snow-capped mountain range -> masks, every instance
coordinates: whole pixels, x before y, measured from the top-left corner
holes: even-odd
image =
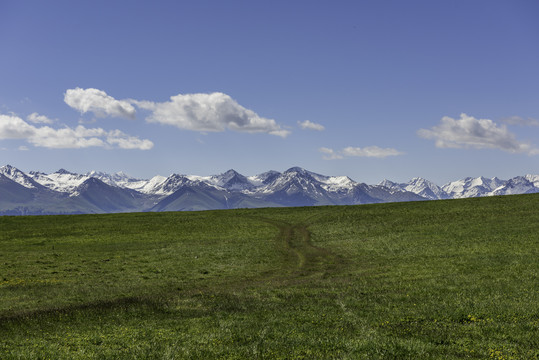
[[[539,192],[539,175],[518,176],[508,180],[488,179],[483,177],[462,179],[440,186],[422,178],[415,178],[406,183],[397,183],[387,180],[375,185],[360,184],[346,176],[327,176],[314,173],[298,167],[291,168],[283,172],[271,171],[252,176],[245,176],[233,170],[218,175],[206,176],[172,174],[167,177],[157,175],[150,179],[135,179],[121,172],[113,174],[93,171],[85,174],[77,174],[62,169],[50,174],[32,171],[26,173],[10,165],[0,166],[0,215],[45,214],[105,213],[114,212],[202,210],[254,207],[333,205],[346,205],[387,202],[450,199],[499,195],[533,193]]]

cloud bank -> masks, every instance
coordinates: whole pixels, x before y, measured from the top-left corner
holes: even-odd
[[[341,159],[345,157],[367,157],[384,158],[390,156],[396,156],[404,154],[396,149],[390,148],[381,148],[377,146],[369,146],[364,148],[356,147],[347,147],[339,151],[336,151],[330,148],[323,147],[318,150],[324,154],[323,159],[330,160]]]
[[[22,139],[37,147],[41,147],[55,149],[73,149],[94,147],[147,150],[151,149],[153,145],[152,141],[128,135],[119,130],[115,130],[107,131],[101,128],[87,128],[81,125],[74,128],[67,127],[56,129],[47,126],[37,127],[28,123],[19,117],[12,115],[0,115],[0,139]]]
[[[121,117],[131,119],[135,119],[136,110],[127,100],[118,100],[108,95],[104,91],[93,88],[84,89],[76,87],[78,88],[67,90],[64,96],[64,102],[68,105],[82,114],[89,112],[93,112],[96,117]]]
[[[321,131],[325,130],[325,127],[324,126],[320,124],[314,123],[308,120],[304,120],[306,121],[300,122],[298,121],[299,126],[303,129],[306,130],[310,130]]]
[[[464,113],[460,115],[460,119],[454,119],[447,116],[443,117],[438,125],[430,129],[421,129],[416,133],[421,137],[435,140],[436,147],[441,148],[473,148],[480,149],[487,148],[498,149],[512,153],[527,153],[531,155],[538,154],[539,149],[533,148],[530,144],[518,141],[513,133],[509,132],[505,125],[499,126],[491,120],[487,119],[477,119]]]
[[[175,126],[181,129],[203,132],[221,132],[227,129],[240,132],[255,133],[267,133],[285,138],[291,132],[284,129],[273,120],[261,117],[253,111],[245,108],[225,93],[216,92],[208,94],[203,93],[191,94],[181,94],[170,97],[170,101],[158,103],[158,102],[132,100],[132,103],[142,109],[151,111],[151,114],[145,119],[150,122]]]

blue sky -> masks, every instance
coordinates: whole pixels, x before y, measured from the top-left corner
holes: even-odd
[[[354,180],[374,184],[386,178],[403,182],[419,175],[440,184],[467,176],[510,177],[539,171],[539,2],[535,1],[170,1],[4,1],[0,2],[0,165],[11,164],[23,170],[50,172],[63,168],[76,172],[95,170],[110,172],[122,171],[139,178],[175,173],[207,175],[220,173],[232,168],[246,175],[298,166],[327,175],[348,175]]]

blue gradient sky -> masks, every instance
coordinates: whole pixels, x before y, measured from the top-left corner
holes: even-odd
[[[0,139],[0,165],[11,164],[23,170],[54,171],[62,167],[75,172],[95,170],[111,172],[121,171],[142,178],[173,173],[206,175],[220,173],[232,168],[246,175],[298,166],[327,175],[347,175],[355,180],[374,184],[385,178],[401,182],[420,175],[439,184],[467,176],[508,177],[539,172],[539,2],[535,1],[225,1],[5,1],[0,2]],[[182,114],[169,109],[159,117],[157,113],[176,95],[203,94],[202,99],[215,92],[226,94],[233,116],[244,110],[254,112],[264,125],[254,133],[246,127],[233,128],[216,114],[215,130],[201,131],[196,117],[183,122]],[[65,96],[69,89],[104,91],[111,101],[126,101],[134,110],[131,118],[68,105]],[[91,146],[84,142],[62,145],[46,136],[59,136],[61,128],[87,140],[93,137],[73,133],[77,126],[102,131]],[[106,140],[118,129],[134,148],[121,148],[118,142]],[[324,130],[304,129],[300,124],[306,121],[323,126]],[[289,136],[270,134],[277,127]],[[151,142],[152,146],[137,146],[143,139]],[[77,99],[83,101],[87,93],[82,91]]]

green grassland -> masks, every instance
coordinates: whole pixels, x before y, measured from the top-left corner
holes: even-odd
[[[539,194],[472,199],[351,206],[284,208],[168,213],[15,217],[0,217],[0,359],[407,359],[539,359]]]

